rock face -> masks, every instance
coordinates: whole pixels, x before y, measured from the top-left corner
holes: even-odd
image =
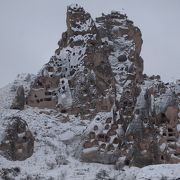
[[[142,43],[141,34],[140,30],[136,27],[134,27],[132,22],[127,20],[127,17],[116,12],[97,18],[95,22],[89,14],[82,8],[78,6],[69,6],[67,12],[67,31],[63,33],[62,38],[59,42],[59,47],[49,62],[43,68],[40,72],[34,83],[27,99],[27,103],[32,106],[54,108],[58,108],[62,111],[66,111],[73,114],[79,114],[85,118],[88,116],[93,117],[99,112],[105,111],[103,112],[111,111],[112,107],[115,103],[119,104],[124,85],[127,80],[131,83],[131,79],[138,82],[142,80],[143,63],[142,58],[139,56]]]
[[[22,85],[18,87],[16,91],[16,95],[14,99],[10,108],[12,109],[16,109],[23,110],[24,109],[25,101],[25,97],[24,88]]]
[[[6,129],[5,132],[4,138],[1,142],[0,147],[1,154],[7,158],[7,159],[15,161],[18,160],[24,160],[31,156],[33,154],[34,144],[34,138],[31,132],[28,128],[27,122],[23,120],[19,117],[11,117],[9,120],[9,124]]]
[[[166,84],[161,81],[159,76],[153,76],[149,77],[143,73],[143,60],[140,55],[142,43],[141,33],[138,27],[134,26],[133,22],[129,20],[126,15],[114,11],[107,15],[103,15],[93,20],[90,15],[81,7],[77,5],[72,5],[67,8],[67,31],[62,34],[62,38],[58,43],[59,47],[48,63],[43,67],[32,85],[30,92],[27,98],[27,104],[34,107],[55,109],[63,113],[67,113],[73,115],[78,116],[82,119],[87,119],[91,122],[87,129],[85,137],[78,152],[81,160],[88,162],[97,162],[111,164],[117,163],[142,167],[150,164],[165,163],[175,163],[180,161],[180,146],[177,142],[180,127],[178,119],[179,107],[180,83],[172,84],[174,83]]]

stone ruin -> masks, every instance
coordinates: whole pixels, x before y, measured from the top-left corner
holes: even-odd
[[[154,76],[149,77],[143,73],[143,60],[140,54],[143,41],[141,36],[141,32],[126,15],[113,11],[110,14],[104,15],[93,20],[90,14],[81,7],[77,5],[73,5],[67,7],[67,31],[62,34],[62,38],[58,43],[59,47],[48,63],[41,69],[32,85],[26,100],[28,105],[41,108],[50,108],[55,109],[60,112],[78,116],[82,119],[87,119],[91,122],[78,152],[82,161],[91,162],[97,162],[111,164],[133,165],[141,167],[152,164],[165,163],[175,163],[180,162],[180,144],[178,141],[180,130],[179,117],[180,83],[165,83],[160,80],[160,76]]]

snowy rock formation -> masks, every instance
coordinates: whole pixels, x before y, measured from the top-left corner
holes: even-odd
[[[133,25],[132,21],[128,20],[127,16],[118,12],[111,11],[111,14],[101,16],[93,20],[90,15],[80,5],[68,6],[67,13],[67,31],[62,34],[62,38],[59,42],[59,47],[55,52],[55,54],[45,66],[41,70],[31,88],[27,101],[27,105],[43,108],[52,108],[64,113],[77,116],[91,122],[91,128],[88,127],[85,140],[82,142],[79,155],[81,160],[89,162],[97,162],[110,164],[115,162],[142,167],[151,164],[179,162],[179,155],[180,147],[177,141],[179,134],[177,130],[179,108],[178,107],[178,96],[173,85],[169,84],[165,84],[161,81],[159,76],[155,76],[149,77],[143,74],[143,60],[140,55],[142,43],[141,33],[139,29]]]
[[[1,154],[5,156],[7,159],[15,161],[16,160],[24,160],[28,158],[33,154],[34,144],[34,138],[31,132],[28,128],[27,122],[23,120],[19,117],[13,117],[13,116],[6,121],[8,121],[8,125],[5,131],[4,136],[0,144],[0,151],[2,152]]]
[[[16,95],[12,103],[11,108],[12,109],[16,109],[23,110],[24,109],[25,101],[24,87],[22,85],[18,87],[16,93]]]
[[[31,106],[53,108],[58,108],[71,114],[76,114],[85,119],[94,117],[99,112],[110,112],[113,108],[119,109],[121,97],[123,94],[123,87],[132,85],[136,87],[136,84],[142,80],[143,62],[140,53],[142,42],[140,30],[136,27],[133,26],[133,22],[128,20],[126,16],[116,12],[97,18],[95,22],[91,17],[82,7],[76,6],[69,6],[67,12],[67,31],[62,34],[62,38],[59,42],[59,47],[56,51],[54,56],[50,60],[41,70],[32,87],[26,102]],[[68,103],[61,100],[64,96],[68,102]]]
[[[36,76],[30,75],[19,75],[15,82],[0,90],[0,149],[3,155],[0,159],[0,167],[4,166],[0,173],[6,172],[6,178],[11,178],[15,176],[22,179],[69,179],[132,179],[152,179],[171,178],[178,179],[178,171],[179,165],[154,165],[170,163],[175,164],[180,162],[180,114],[179,110],[180,104],[180,81],[173,83],[165,83],[161,81],[159,75],[148,76],[143,73],[143,60],[140,55],[142,43],[141,32],[126,15],[113,11],[107,15],[103,15],[93,20],[90,14],[78,5],[72,5],[67,7],[67,31],[62,34],[62,38],[58,43],[59,47],[49,61]],[[17,127],[13,131],[15,135],[7,136],[7,123],[18,117],[22,123],[23,132],[19,132]],[[12,104],[22,102],[17,100],[18,87],[24,88],[25,93],[19,93],[26,99],[26,104],[19,108],[9,109]],[[8,141],[15,146],[19,142],[21,148],[15,148],[12,153]],[[14,161],[10,162],[6,159],[17,160],[26,160],[18,162]],[[163,171],[163,169],[171,169],[171,172]],[[6,152],[10,152],[10,158]],[[141,168],[149,165],[153,166]]]

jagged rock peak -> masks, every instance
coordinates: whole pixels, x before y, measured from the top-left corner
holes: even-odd
[[[85,11],[83,7],[81,5],[77,4],[72,4],[68,6],[67,7],[67,12],[73,12],[71,13],[76,12],[84,12],[85,14]]]
[[[111,14],[103,15],[94,22],[89,13],[88,13],[81,7],[77,5],[72,5],[67,7],[67,31],[62,34],[62,39],[58,42],[59,48],[55,51],[55,55],[50,60],[42,69],[36,79],[28,98],[27,103],[32,106],[56,108],[65,109],[74,114],[88,115],[93,114],[93,116],[100,111],[110,111],[113,105],[116,101],[120,102],[123,86],[127,80],[137,81],[141,81],[143,69],[143,59],[139,56],[142,44],[141,33],[139,29],[133,25],[132,21],[128,20],[126,15],[121,14],[118,12],[111,12]],[[82,105],[85,106],[82,111]]]
[[[68,29],[69,31],[70,29],[75,32],[81,32],[86,31],[86,32],[91,30],[92,27],[93,29],[94,23],[89,13],[86,12],[82,7],[77,5],[77,4],[69,6],[68,5],[67,12],[67,16],[66,20]]]

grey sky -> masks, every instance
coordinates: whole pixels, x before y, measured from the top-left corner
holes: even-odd
[[[108,13],[112,10],[117,10],[125,12],[132,21],[141,29],[144,41],[141,55],[144,59],[145,73],[149,74],[160,74],[163,80],[168,81],[180,78],[180,70],[179,72],[180,60],[179,46],[180,40],[180,0],[135,0],[71,0],[0,0],[0,80],[0,87],[12,81],[18,73],[26,72],[35,73],[45,64],[54,53],[54,51],[57,47],[57,43],[61,36],[61,33],[66,30],[65,18],[66,18],[66,6],[73,3],[77,3],[83,6],[87,11],[91,13],[92,17],[100,16],[102,12]]]

